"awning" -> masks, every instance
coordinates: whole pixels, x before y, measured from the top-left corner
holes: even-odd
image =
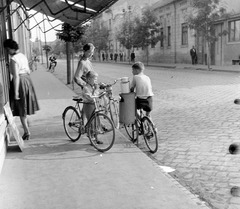
[[[52,16],[51,21],[49,17],[47,20],[51,22],[57,19],[63,22],[68,23],[73,26],[81,25],[81,24],[85,23],[91,19],[95,17],[107,9],[119,0],[13,0],[17,3],[27,11],[34,10],[38,12],[42,13],[51,18]],[[29,16],[30,19],[34,16]]]

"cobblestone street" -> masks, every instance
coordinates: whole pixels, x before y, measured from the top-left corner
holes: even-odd
[[[240,142],[240,106],[233,104],[234,99],[240,98],[240,78],[238,73],[233,73],[206,71],[180,70],[166,69],[154,67],[147,67],[146,73],[152,80],[154,95],[154,109],[152,117],[158,128],[159,144],[159,151],[150,158],[156,161],[159,165],[168,166],[176,170],[170,174],[189,190],[210,204],[212,208],[221,209],[235,209],[240,208],[240,197],[232,197],[230,193],[232,186],[240,186],[240,155],[230,155],[228,149],[230,144],[234,142]],[[119,77],[127,76],[131,77],[131,67],[126,65],[94,63],[94,67],[99,74],[99,80],[107,82],[111,81]],[[59,62],[58,66],[54,74],[65,83],[66,77],[66,71],[61,69],[66,69],[65,62]],[[117,95],[120,89],[116,87],[115,94]],[[76,93],[79,89],[75,88]]]

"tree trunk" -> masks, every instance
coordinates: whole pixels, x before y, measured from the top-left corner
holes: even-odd
[[[75,69],[74,64],[74,52],[72,52],[72,77],[74,74],[74,67]],[[72,87],[74,91],[74,80],[72,78]]]
[[[208,70],[211,70],[210,63],[211,62],[210,57],[210,52],[211,54],[210,49],[210,43],[211,42],[207,41],[207,60]]]
[[[71,62],[70,47],[70,42],[66,42],[66,48],[67,62],[67,84],[71,84],[72,77],[71,66]]]
[[[148,46],[146,46],[146,51],[147,63],[147,67],[148,65],[149,59],[149,55]]]

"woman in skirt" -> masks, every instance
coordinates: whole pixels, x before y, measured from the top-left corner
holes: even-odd
[[[11,39],[4,40],[4,47],[8,52],[11,57],[9,65],[10,75],[11,73],[10,94],[10,103],[13,114],[13,116],[19,116],[24,130],[23,137],[22,135],[23,140],[30,140],[30,133],[27,121],[27,115],[35,114],[35,111],[39,110],[39,106],[37,100],[34,88],[30,76],[30,69],[28,63],[27,57],[23,54],[19,52],[19,48],[18,43]]]

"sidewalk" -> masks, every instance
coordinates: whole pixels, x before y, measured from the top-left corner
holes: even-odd
[[[0,178],[0,209],[7,209],[113,209],[197,209],[207,209],[207,205],[192,194],[166,173],[153,161],[142,152],[126,138],[120,131],[116,130],[116,140],[114,145],[111,150],[105,153],[98,152],[90,145],[86,136],[81,136],[80,140],[74,143],[69,141],[63,130],[61,115],[65,107],[72,104],[71,99],[74,94],[72,91],[39,64],[37,69],[31,76],[35,86],[41,109],[37,114],[31,117],[31,140],[25,142],[25,148],[23,152],[19,152],[17,148],[13,146],[9,148]],[[22,127],[19,128],[22,134]]]

